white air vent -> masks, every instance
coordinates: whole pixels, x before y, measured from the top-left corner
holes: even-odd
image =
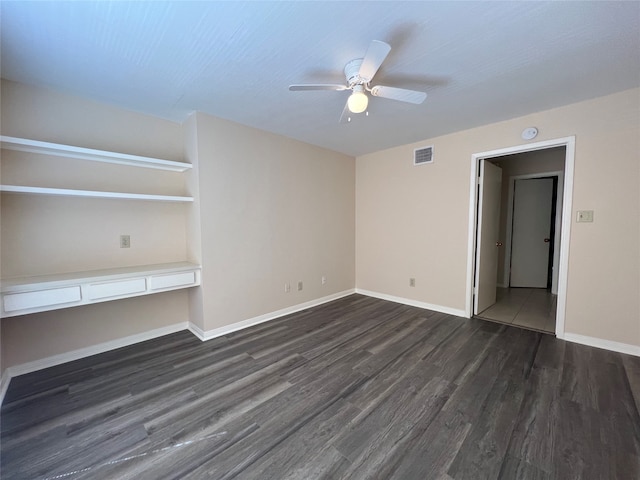
[[[433,146],[427,146],[429,147],[424,147],[414,150],[414,165],[421,165],[426,164],[433,163]]]

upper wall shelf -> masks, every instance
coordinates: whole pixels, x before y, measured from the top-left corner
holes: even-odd
[[[29,194],[78,197],[101,198],[111,198],[137,200],[176,202],[193,202],[193,197],[164,195],[142,194],[116,192],[96,191],[78,190],[25,186],[8,185],[0,185],[0,192]]]
[[[126,165],[179,172],[183,172],[192,168],[191,164],[160,159],[92,149],[19,138],[6,136],[0,136],[1,147],[5,149],[41,154],[52,155],[84,160]]]

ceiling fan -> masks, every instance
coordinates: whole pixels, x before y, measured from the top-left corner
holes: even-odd
[[[369,99],[366,92],[370,92],[371,96],[385,98],[415,104],[420,104],[426,99],[427,94],[423,92],[381,85],[371,86],[370,82],[391,50],[390,44],[373,39],[364,57],[352,60],[346,64],[344,71],[346,78],[347,84],[298,84],[289,86],[289,91],[328,90],[342,91],[347,89],[352,91],[343,110],[340,120],[341,123],[351,121],[350,114],[362,113],[367,110]]]

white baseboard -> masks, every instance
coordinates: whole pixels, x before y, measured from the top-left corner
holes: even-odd
[[[204,341],[211,339],[319,305],[356,293],[372,297],[461,317],[465,317],[465,311],[461,310],[361,289],[350,289],[307,302],[289,307],[211,330],[205,331],[190,322],[182,322],[69,352],[44,358],[39,360],[9,367],[3,371],[0,381],[0,406],[2,404],[11,379],[13,377],[94,355],[188,329],[197,337]],[[617,342],[570,333],[565,333],[560,339],[589,346],[640,357],[640,346]]]
[[[218,337],[268,321],[303,310],[329,302],[356,293],[355,288],[343,291],[300,304],[289,307],[245,320],[214,329],[205,331],[193,324],[189,322],[189,329],[192,333],[203,341],[209,340]]]
[[[571,342],[621,353],[640,357],[640,346],[611,341],[598,338],[565,332],[563,336],[558,336],[558,338]]]
[[[9,367],[2,373],[0,392],[0,405],[1,405],[9,385],[11,378],[79,359],[116,349],[177,332],[188,329],[189,325],[187,321],[152,330],[87,347],[29,362]]]
[[[447,307],[409,299],[361,289],[355,289],[356,293],[393,302],[430,310],[461,317],[466,317],[466,314],[464,310]]]
[[[95,345],[80,349],[9,367],[2,374],[0,388],[0,406],[3,401],[10,382],[11,378],[61,364],[148,340],[184,330],[189,330],[197,337],[204,341],[296,312],[332,301],[355,293],[355,289],[350,289],[307,302],[289,307],[273,312],[205,332],[197,326],[190,322],[183,322]]]

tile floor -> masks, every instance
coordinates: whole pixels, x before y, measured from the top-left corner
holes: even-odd
[[[514,325],[549,333],[555,333],[555,323],[557,295],[550,294],[550,290],[534,288],[497,288],[497,303],[480,313],[477,317]]]

